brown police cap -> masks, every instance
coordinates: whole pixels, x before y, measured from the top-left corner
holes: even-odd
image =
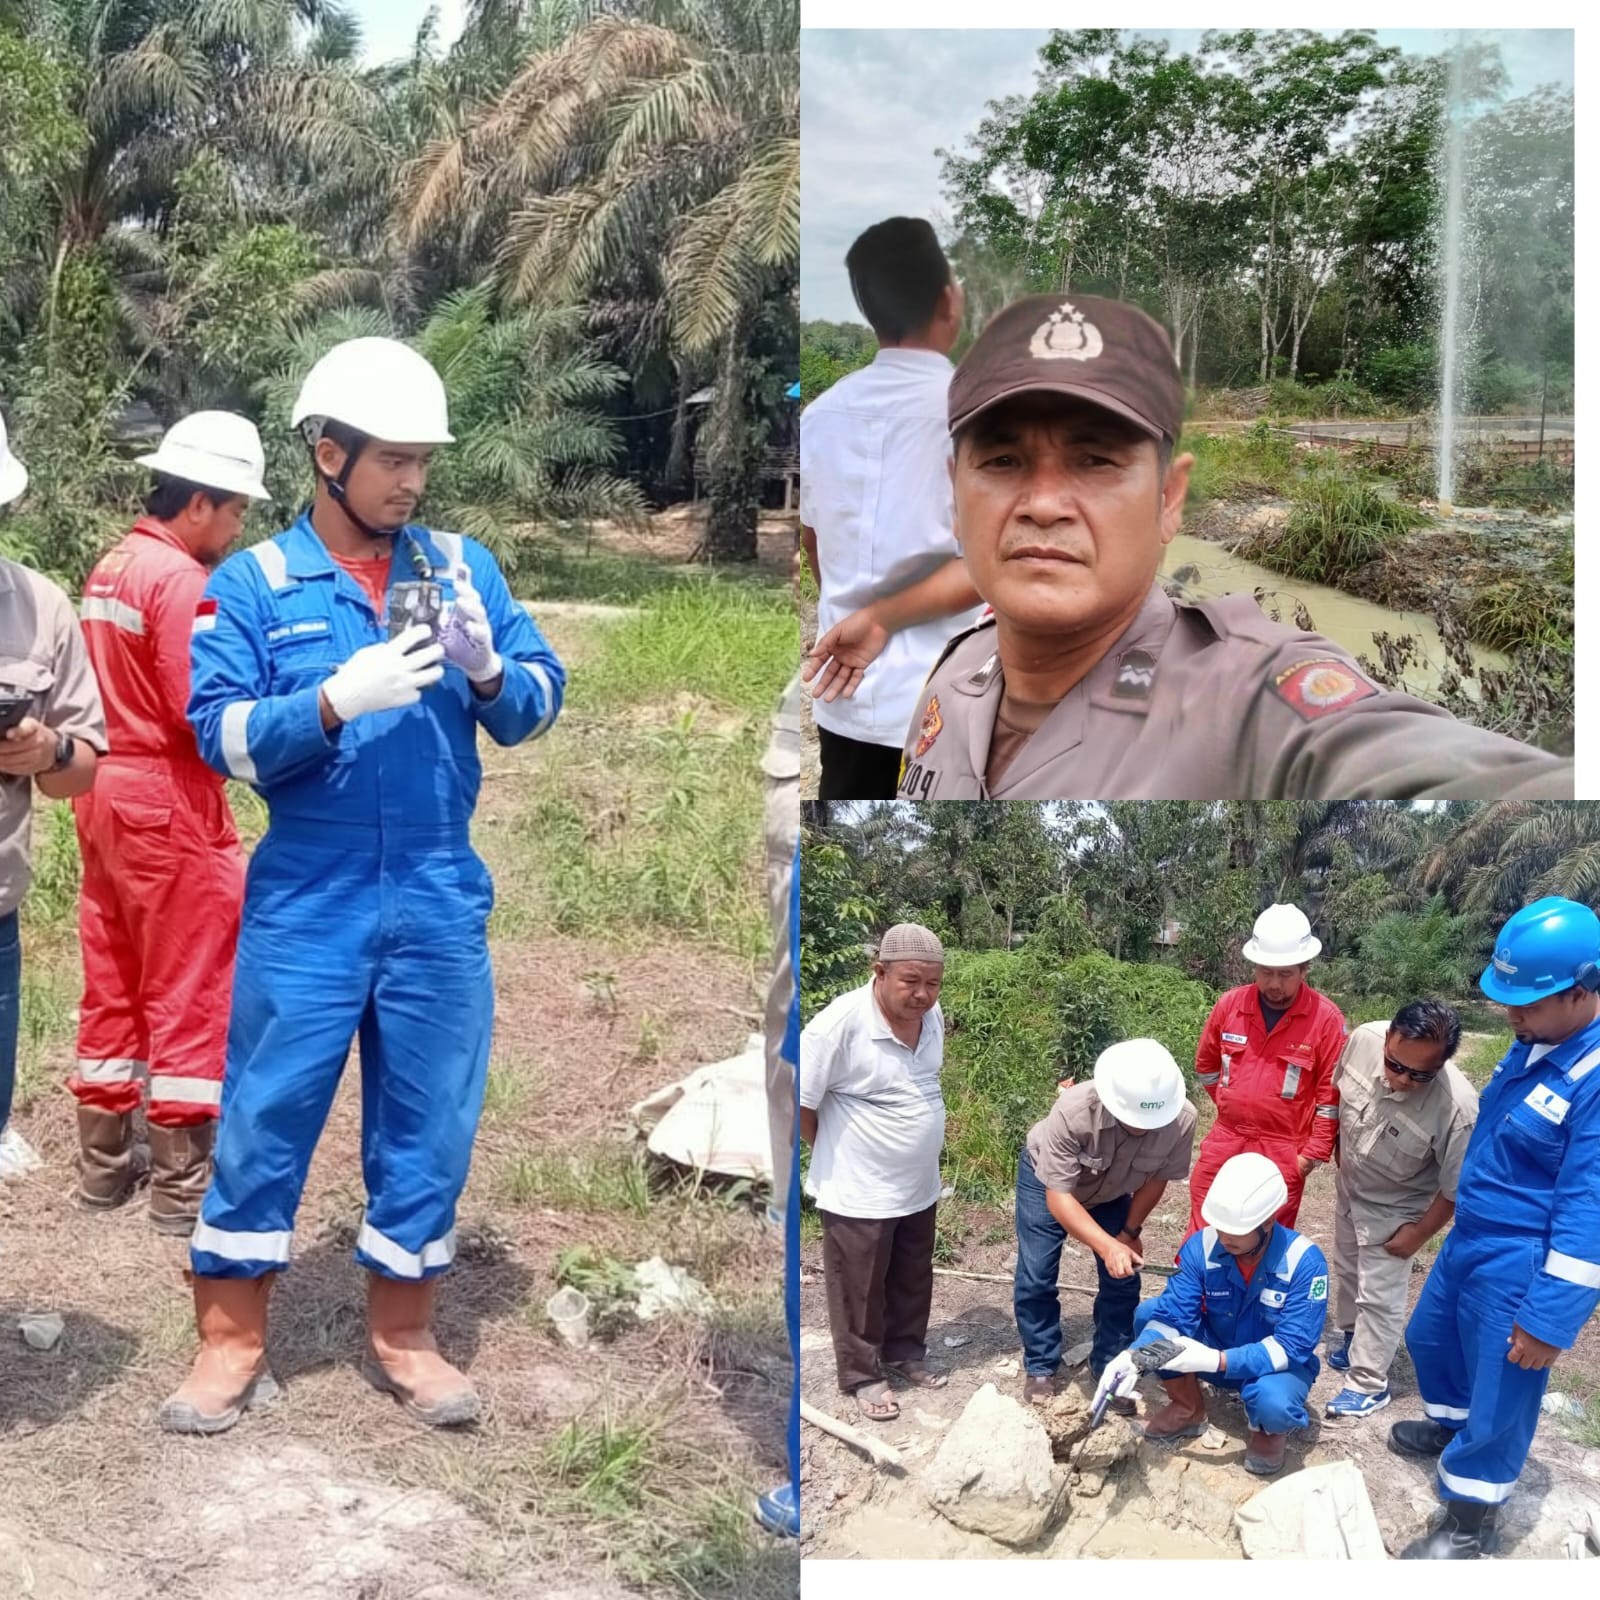
[[[948,414],[951,434],[999,403],[1027,392],[1051,392],[1078,397],[1123,417],[1153,435],[1176,441],[1182,425],[1184,388],[1165,329],[1137,306],[1100,297],[1047,295],[1024,298],[1001,310],[989,321],[956,370],[949,389]]]

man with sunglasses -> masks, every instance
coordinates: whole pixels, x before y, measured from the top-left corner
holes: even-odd
[[[1451,1061],[1460,1040],[1460,1023],[1452,1008],[1432,1000],[1415,1000],[1402,1007],[1391,1021],[1366,1023],[1352,1032],[1335,1074],[1340,1101],[1334,1254],[1334,1340],[1328,1352],[1328,1366],[1345,1374],[1345,1387],[1325,1408],[1329,1417],[1365,1417],[1390,1404],[1388,1373],[1404,1329],[1412,1257],[1452,1219],[1460,1170],[1477,1113],[1477,1094]]]
[[[1588,905],[1548,896],[1519,911],[1501,928],[1479,988],[1504,1008],[1516,1039],[1484,1088],[1479,1116],[1460,1173],[1455,1223],[1406,1328],[1406,1344],[1416,1369],[1425,1417],[1393,1425],[1388,1442],[1397,1453],[1435,1458],[1444,1514],[1437,1526],[1404,1548],[1405,1559],[1471,1559],[1494,1552],[1496,1512],[1516,1486],[1535,1432],[1551,1366],[1577,1339],[1600,1302],[1600,1001],[1600,919]]]

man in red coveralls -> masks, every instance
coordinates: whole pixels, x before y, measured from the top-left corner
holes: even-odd
[[[210,572],[239,535],[249,499],[265,499],[263,449],[253,424],[231,413],[211,411],[186,416],[168,431],[155,455],[139,458],[156,479],[145,515],[90,574],[81,611],[88,649],[105,704],[110,747],[96,788],[74,803],[83,867],[79,930],[85,974],[76,1069],[68,1083],[78,1102],[80,1204],[103,1210],[123,1204],[143,1177],[144,1152],[133,1144],[133,1118],[147,1073],[151,1223],[160,1233],[185,1236],[192,1232],[206,1184],[220,1096],[243,881],[242,854],[221,778],[201,761],[187,717],[191,634],[210,622],[201,598]]]
[[[1202,1229],[1201,1205],[1214,1177],[1229,1158],[1249,1150],[1264,1154],[1281,1169],[1289,1194],[1276,1219],[1286,1227],[1294,1227],[1306,1174],[1331,1157],[1338,1132],[1339,1098],[1333,1079],[1348,1029],[1339,1008],[1305,982],[1309,963],[1322,949],[1304,913],[1292,905],[1272,905],[1258,917],[1242,957],[1254,967],[1255,981],[1222,994],[1209,1016],[1196,1052],[1196,1076],[1217,1106],[1217,1119],[1203,1141],[1190,1181],[1190,1233]]]

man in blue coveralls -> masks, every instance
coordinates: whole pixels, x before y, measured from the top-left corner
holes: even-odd
[[[1139,1427],[1144,1436],[1163,1444],[1205,1433],[1208,1416],[1197,1378],[1240,1392],[1251,1429],[1244,1466],[1256,1475],[1274,1475],[1284,1464],[1288,1431],[1308,1425],[1305,1400],[1321,1366],[1316,1354],[1327,1314],[1328,1268],[1321,1250],[1307,1238],[1274,1221],[1287,1199],[1287,1184],[1277,1165],[1264,1155],[1247,1151],[1223,1163],[1201,1209],[1205,1227],[1182,1244],[1177,1271],[1159,1297],[1144,1302],[1135,1313],[1136,1338],[1106,1369],[1097,1392],[1131,1396],[1139,1374],[1131,1352],[1161,1339],[1176,1342],[1181,1351],[1160,1370],[1169,1402]]]
[[[355,1257],[369,1271],[367,1379],[429,1425],[470,1422],[479,1410],[470,1380],[442,1359],[431,1335],[433,1278],[452,1264],[456,1202],[465,1182],[485,1084],[494,1000],[486,931],[493,886],[468,837],[480,781],[477,729],[508,746],[546,731],[561,708],[564,670],[481,545],[411,523],[435,446],[451,443],[443,382],[423,357],[394,340],[362,338],[335,347],[308,373],[290,420],[310,444],[317,481],[313,507],[284,533],[233,556],[212,576],[194,622],[190,716],[204,760],[265,796],[271,823],[248,868],[214,1172],[190,1246],[200,1350],[188,1379],[160,1410],[168,1430],[216,1433],[277,1392],[264,1354],[269,1283],[288,1263],[296,1206],[353,1037],[361,1041],[363,1173],[368,1199]]]
[[[1504,1006],[1516,1040],[1480,1094],[1479,1115],[1460,1170],[1455,1221],[1406,1329],[1406,1343],[1416,1369],[1426,1419],[1394,1424],[1390,1447],[1402,1454],[1438,1457],[1437,1476],[1446,1512],[1438,1526],[1401,1552],[1406,1559],[1473,1559],[1494,1549],[1496,1508],[1512,1493],[1532,1442],[1551,1365],[1573,1343],[1600,1299],[1600,1070],[1600,916],[1577,902],[1549,896],[1518,911],[1503,927],[1479,984],[1486,997]]]

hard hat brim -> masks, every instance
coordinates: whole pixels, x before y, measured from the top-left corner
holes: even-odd
[[[21,496],[25,491],[30,481],[28,471],[20,460],[14,455],[7,453],[0,460],[0,505],[8,504]]]
[[[181,460],[166,455],[159,449],[152,454],[136,458],[136,464],[195,484],[199,487],[227,494],[240,494],[252,499],[270,500],[271,496],[266,490],[243,472],[231,473],[225,468],[204,468],[204,476],[196,476],[194,459],[186,457]]]
[[[1491,963],[1480,976],[1479,984],[1481,992],[1494,1003],[1511,1006],[1526,1006],[1575,986],[1575,979],[1569,979],[1546,987],[1542,985],[1518,987],[1505,982]]]
[[[1252,936],[1243,947],[1242,956],[1247,963],[1276,969],[1289,968],[1305,964],[1320,954],[1322,947],[1320,939],[1313,935],[1302,942],[1299,953],[1289,957],[1283,953],[1263,949]]]

